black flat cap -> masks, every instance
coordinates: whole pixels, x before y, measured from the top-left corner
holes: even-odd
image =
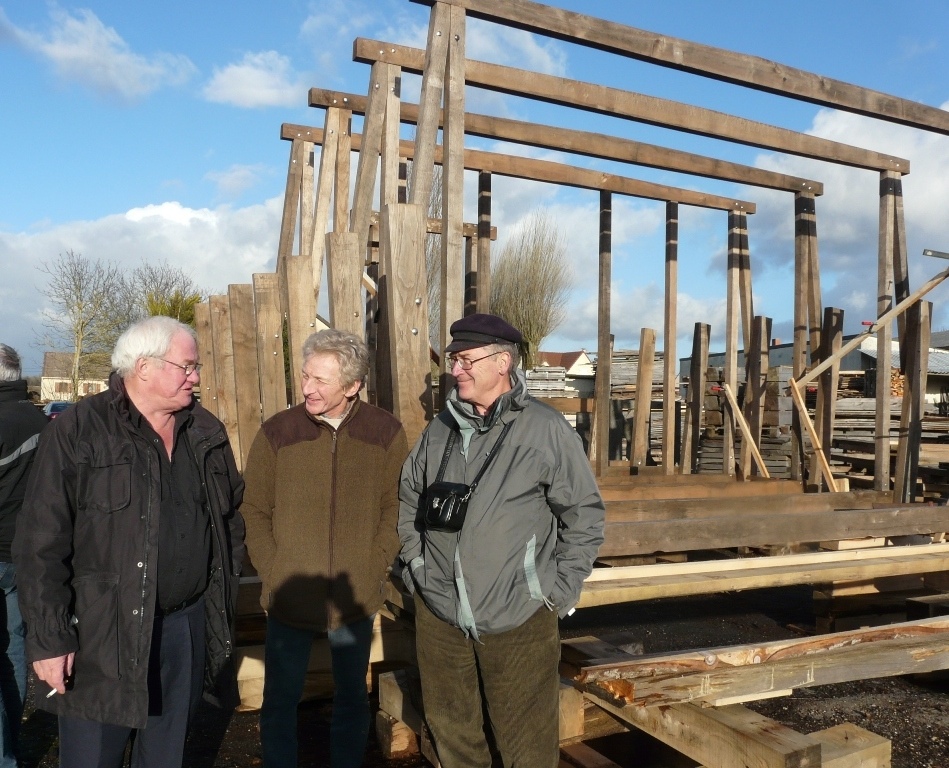
[[[481,313],[475,313],[462,318],[454,322],[450,327],[452,342],[446,347],[445,352],[450,353],[471,349],[493,344],[521,344],[523,340],[521,332],[496,315]]]

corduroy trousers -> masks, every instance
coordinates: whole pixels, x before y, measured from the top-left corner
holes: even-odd
[[[542,606],[522,625],[504,633],[480,636],[480,642],[467,637],[458,629],[436,618],[416,596],[416,641],[424,711],[443,768],[491,768],[492,759],[484,717],[486,712],[491,736],[506,768],[557,768],[559,761],[559,732],[558,713],[560,641],[557,613]]]

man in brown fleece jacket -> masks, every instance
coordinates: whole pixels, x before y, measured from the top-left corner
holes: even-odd
[[[400,547],[397,532],[399,474],[409,446],[402,425],[389,413],[357,399],[368,368],[368,350],[358,337],[332,329],[312,334],[303,345],[302,404],[275,415],[263,424],[251,447],[244,474],[246,487],[242,511],[247,525],[246,539],[251,559],[262,580],[261,604],[268,613],[265,658],[265,681],[260,723],[264,768],[297,766],[296,712],[315,633],[327,632],[332,655],[334,691],[331,745],[331,768],[354,768],[362,764],[369,727],[369,709],[366,685],[373,617],[382,604],[387,571]]]

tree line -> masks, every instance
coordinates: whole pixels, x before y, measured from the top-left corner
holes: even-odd
[[[41,290],[47,301],[43,313],[43,330],[39,335],[39,342],[44,348],[72,352],[70,376],[74,398],[79,390],[79,382],[85,379],[105,379],[111,368],[111,352],[119,335],[134,322],[150,315],[168,315],[188,324],[194,324],[194,306],[208,295],[208,291],[198,286],[187,272],[166,262],[154,264],[145,261],[130,269],[109,261],[92,259],[70,249],[54,259],[40,263],[38,269],[49,278]]]

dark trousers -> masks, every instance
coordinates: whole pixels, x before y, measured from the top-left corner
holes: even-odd
[[[185,740],[190,719],[200,700],[205,666],[205,602],[203,598],[187,608],[165,617],[157,617],[154,624],[148,674],[149,714],[146,727],[139,730],[67,716],[59,717],[60,768],[121,768],[129,738],[133,738],[131,768],[173,768],[182,765]]]
[[[303,690],[305,677],[315,633],[284,624],[268,616],[265,652],[265,667],[263,701],[260,716],[260,728],[264,768],[294,768],[298,765],[297,709]],[[362,765],[370,726],[370,711],[366,680],[369,664],[374,616],[370,616],[329,631],[327,636],[331,654],[334,687],[332,717],[330,732],[330,768],[357,768]]]
[[[416,598],[416,641],[425,718],[433,736],[439,760],[444,768],[490,768],[492,761],[484,730],[483,709],[487,711],[492,734],[505,768],[557,768],[559,761],[559,718],[558,713],[560,640],[557,614],[543,606],[520,627],[495,635],[482,634],[479,642],[469,639],[458,629],[438,619]]]

